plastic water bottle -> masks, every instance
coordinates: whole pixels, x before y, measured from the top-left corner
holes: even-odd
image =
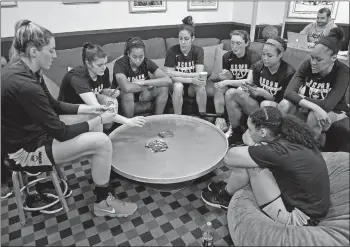
[[[214,234],[214,230],[211,222],[207,222],[207,223],[203,231],[202,241],[202,245],[206,247],[213,247]]]

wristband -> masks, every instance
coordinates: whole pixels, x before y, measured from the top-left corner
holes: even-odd
[[[101,124],[103,124],[102,118],[99,114],[99,116],[101,119]]]

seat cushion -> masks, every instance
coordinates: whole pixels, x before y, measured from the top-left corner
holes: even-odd
[[[153,63],[154,61],[160,69],[164,69],[165,58],[160,58],[158,59],[152,59]]]
[[[156,59],[165,58],[166,54],[166,49],[165,42],[163,38],[151,38],[153,39],[143,40],[145,45],[146,55],[147,58],[152,59]]]
[[[57,99],[59,94],[60,88],[49,78],[44,74],[43,73],[43,77],[46,85],[51,95],[56,99]]]
[[[51,68],[48,70],[44,70],[44,74],[49,78],[59,87],[60,87],[61,83],[61,81],[66,73],[68,72],[68,67],[75,67],[83,64],[82,57],[82,50],[81,46],[76,48],[61,50],[57,50],[57,58],[53,60]]]
[[[220,44],[216,45],[203,47],[204,51],[204,69],[207,73],[208,71],[208,76],[210,76],[212,72],[214,63],[215,57],[216,48],[222,49],[223,48],[223,44]]]
[[[274,221],[261,212],[256,202],[255,198],[249,185],[235,193],[230,202],[228,213],[228,224],[231,237],[236,246],[334,246],[348,246],[349,242],[349,153],[343,152],[335,153],[322,153],[327,165],[330,181],[330,185],[331,203],[329,211],[325,219],[321,221],[319,225],[315,227],[305,226],[286,226]]]
[[[216,38],[195,38],[193,44],[202,47],[204,47],[216,45],[220,43],[220,40]],[[166,48],[168,49],[172,46],[176,44],[179,44],[178,38],[168,38],[165,40],[166,44]]]
[[[227,51],[230,51],[231,49],[231,40],[229,39],[224,39],[219,42],[223,44],[223,49]]]
[[[104,49],[108,56],[108,60],[107,61],[108,63],[118,58],[124,54],[125,42],[119,42],[117,43],[112,43],[106,44],[103,46],[101,47]]]
[[[209,79],[213,81],[217,81],[218,77],[218,75],[222,70],[222,58],[224,54],[228,52],[228,51],[221,49],[221,47],[217,47],[215,51],[215,55],[214,62],[211,75],[209,78]]]

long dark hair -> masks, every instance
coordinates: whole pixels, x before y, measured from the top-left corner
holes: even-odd
[[[283,117],[280,111],[276,107],[266,106],[268,107],[263,107],[256,110],[249,116],[251,121],[257,129],[264,128],[268,129],[272,135],[281,137],[293,143],[299,144],[318,152],[319,148],[315,139],[315,135],[311,128],[305,123],[300,119],[293,115],[288,115]]]

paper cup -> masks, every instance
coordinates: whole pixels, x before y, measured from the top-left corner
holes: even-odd
[[[205,80],[206,82],[207,78],[208,72],[199,72],[199,77],[201,80]]]

